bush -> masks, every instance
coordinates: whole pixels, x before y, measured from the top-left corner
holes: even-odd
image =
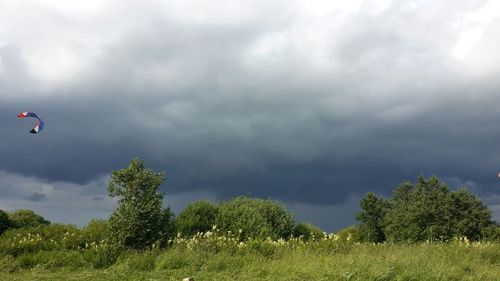
[[[311,224],[307,223],[299,223],[294,227],[293,231],[293,235],[294,237],[301,238],[306,241],[312,240],[316,240],[320,239],[324,237],[324,235],[323,231],[319,228]]]
[[[218,210],[216,206],[211,203],[207,201],[200,201],[189,204],[186,209],[179,214],[175,221],[176,231],[186,237],[188,236],[192,236],[200,232],[201,233],[211,230],[215,222]]]
[[[82,242],[87,243],[98,242],[105,242],[107,237],[108,237],[108,225],[107,221],[98,219],[92,219],[81,231],[81,238]]]
[[[0,210],[0,235],[5,231],[12,226],[12,224],[9,218],[7,213],[2,210]]]
[[[483,228],[482,231],[482,240],[487,241],[496,242],[500,242],[500,226],[495,225],[491,225],[491,226]]]
[[[216,218],[216,224],[222,232],[226,232],[239,233],[239,239],[244,240],[251,238],[257,238],[264,239],[268,237],[273,239],[284,238],[288,238],[292,233],[294,224],[290,213],[286,210],[284,206],[276,201],[245,197],[237,197],[226,202],[221,203],[219,207],[219,211]]]
[[[85,260],[89,263],[95,268],[105,268],[110,266],[115,263],[120,255],[124,250],[122,246],[114,244],[102,244],[88,249],[87,249],[82,252]]]
[[[359,242],[361,239],[361,235],[359,229],[355,226],[350,226],[339,231],[337,234],[339,236],[339,240],[341,241],[345,241],[353,243],[355,242]]]
[[[50,224],[50,222],[39,215],[35,213],[31,210],[27,210],[21,209],[22,210],[17,210],[13,212],[9,213],[9,218],[11,221],[14,227],[18,228],[27,227],[34,227],[42,225],[46,225]]]
[[[44,250],[45,251],[68,249],[76,249],[79,247],[84,247],[85,242],[81,241],[80,230],[74,226],[71,225],[55,224],[43,225],[36,227],[30,227],[7,230],[0,238],[0,253],[16,256],[25,253],[30,253]]]

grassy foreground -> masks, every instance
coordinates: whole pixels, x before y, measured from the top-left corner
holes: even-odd
[[[194,247],[188,243],[174,245],[171,249],[122,253],[114,264],[104,269],[97,269],[86,263],[82,253],[70,250],[43,252],[18,257],[6,256],[0,257],[0,280],[181,280],[192,275],[197,280],[448,280],[500,280],[500,243],[460,243],[403,245],[375,244],[324,245],[320,243],[297,244],[256,241],[254,243],[232,248]]]

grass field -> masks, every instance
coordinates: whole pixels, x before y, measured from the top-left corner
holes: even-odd
[[[410,245],[334,243],[328,240],[308,243],[279,241],[254,241],[250,243],[229,245],[228,241],[218,244],[211,241],[198,239],[198,243],[191,240],[180,241],[168,249],[121,253],[113,264],[104,268],[95,268],[84,252],[75,250],[41,251],[15,256],[5,255],[0,258],[0,280],[180,280],[191,276],[198,280],[435,280],[500,280],[500,243],[470,243],[458,242],[437,244],[427,243]]]

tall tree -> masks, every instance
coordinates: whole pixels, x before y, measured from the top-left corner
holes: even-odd
[[[364,241],[375,242],[380,242],[385,241],[384,226],[384,217],[388,210],[389,206],[388,201],[382,198],[377,197],[375,194],[370,192],[361,200],[360,205],[362,211],[357,215],[357,219],[360,223],[359,229],[361,236]]]
[[[491,212],[483,202],[478,198],[465,189],[462,188],[451,194],[451,198],[453,206],[453,218],[452,223],[455,227],[455,236],[465,236],[473,240],[477,240],[481,238],[483,230],[494,225],[491,219]]]
[[[163,173],[158,173],[146,168],[143,161],[136,158],[131,161],[127,168],[113,172],[109,183],[108,190],[110,196],[118,198],[118,208],[111,216],[109,220],[110,238],[111,240],[128,248],[137,249],[144,249],[161,240],[166,240],[166,236],[168,236],[172,226],[172,214],[169,208],[164,209],[162,206],[163,194],[159,192],[159,188],[163,183],[165,178]]]
[[[429,240],[434,241],[445,241],[456,236],[466,236],[470,239],[476,240],[480,238],[482,230],[491,225],[491,213],[481,201],[464,189],[453,192],[449,190],[447,185],[434,176],[428,179],[421,176],[415,184],[404,183],[396,189],[390,202],[390,208],[384,217],[385,223],[384,232],[388,241],[408,241],[412,242]]]

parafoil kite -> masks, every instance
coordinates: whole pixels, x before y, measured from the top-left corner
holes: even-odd
[[[44,126],[44,124],[43,120],[38,117],[37,114],[36,114],[32,112],[23,112],[18,114],[18,117],[23,118],[29,117],[36,118],[37,120],[36,126],[30,131],[30,133],[35,134],[36,134],[43,130]]]

